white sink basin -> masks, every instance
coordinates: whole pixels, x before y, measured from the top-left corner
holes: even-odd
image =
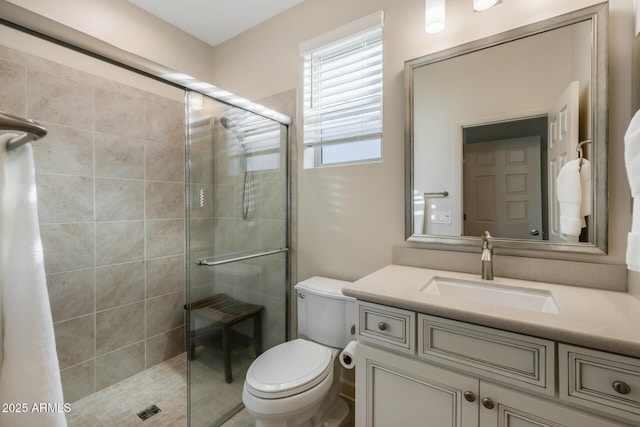
[[[516,309],[546,313],[558,313],[558,309],[550,291],[518,287],[505,286],[498,284],[491,284],[437,276],[432,278],[422,290],[425,294],[437,295],[449,298],[455,298],[472,302]]]

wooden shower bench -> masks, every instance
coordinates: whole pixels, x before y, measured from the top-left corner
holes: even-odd
[[[262,352],[261,327],[261,313],[263,309],[262,305],[251,304],[239,301],[223,293],[220,293],[185,305],[186,310],[211,322],[211,325],[197,330],[190,330],[190,339],[188,353],[190,360],[195,359],[195,341],[208,336],[212,336],[222,330],[222,350],[224,362],[225,380],[228,384],[232,382],[232,377],[230,349],[230,327],[247,319],[253,318],[253,338],[256,357]]]

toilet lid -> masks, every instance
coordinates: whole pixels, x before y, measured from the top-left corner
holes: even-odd
[[[322,381],[328,374],[332,368],[332,354],[329,348],[316,343],[300,339],[296,339],[276,346],[266,351],[254,361],[247,372],[245,384],[249,392],[255,396],[265,398],[280,398],[294,395],[310,389]]]

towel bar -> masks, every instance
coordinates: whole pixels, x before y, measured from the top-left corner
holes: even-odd
[[[15,131],[24,132],[23,134],[14,138],[7,143],[7,151],[17,148],[29,142],[37,140],[46,136],[47,130],[38,123],[30,119],[26,119],[0,112],[0,131]]]
[[[424,196],[425,198],[430,197],[448,197],[449,193],[448,191],[444,191],[442,192],[432,192],[424,193]]]

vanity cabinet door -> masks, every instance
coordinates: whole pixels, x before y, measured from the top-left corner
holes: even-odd
[[[356,425],[383,427],[394,426],[411,427],[415,426],[428,427],[478,427],[478,397],[479,380],[475,378],[428,365],[420,361],[379,349],[360,344],[357,349],[356,364]]]
[[[480,427],[628,427],[627,424],[619,423],[593,415],[549,401],[538,398],[509,389],[481,381],[480,388]]]

